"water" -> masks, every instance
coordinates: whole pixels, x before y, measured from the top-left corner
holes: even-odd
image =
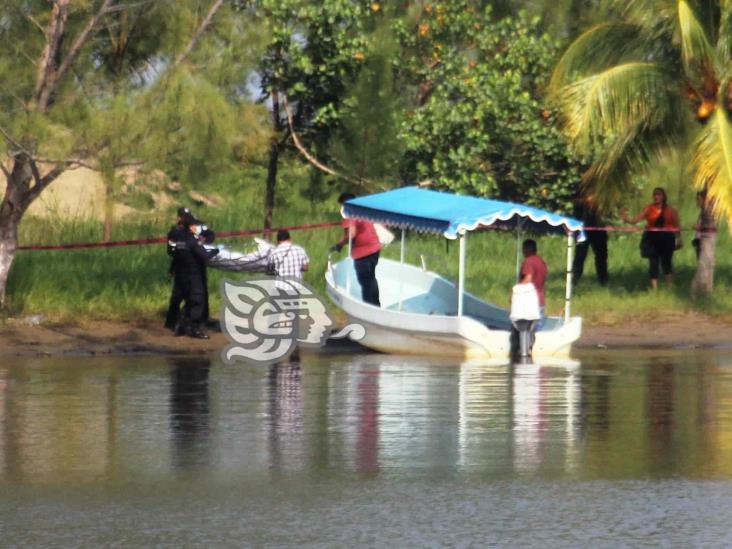
[[[732,351],[617,352],[584,352],[578,368],[480,367],[376,355],[306,356],[301,365],[266,368],[229,367],[201,358],[77,358],[25,360],[0,365],[0,547],[125,547],[129,546],[384,547],[643,547],[729,547],[732,537]]]

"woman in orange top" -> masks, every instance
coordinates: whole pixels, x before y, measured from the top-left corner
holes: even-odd
[[[625,222],[634,224],[645,219],[647,229],[656,229],[643,233],[644,242],[641,247],[645,249],[644,257],[649,257],[649,271],[651,286],[654,290],[658,287],[659,264],[664,273],[666,283],[669,287],[673,281],[673,274],[672,257],[676,247],[676,233],[672,229],[679,229],[680,223],[677,211],[667,204],[667,195],[663,188],[658,187],[653,190],[653,203],[645,207],[637,216],[630,218],[625,209],[621,209],[620,214]],[[671,229],[668,231],[662,231],[658,229]]]

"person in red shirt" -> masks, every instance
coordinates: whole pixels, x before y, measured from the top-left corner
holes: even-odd
[[[362,301],[380,307],[379,288],[375,273],[379,258],[381,248],[381,244],[373,224],[368,221],[352,219],[343,219],[344,234],[340,241],[332,247],[330,251],[340,251],[351,239],[351,256],[354,261],[354,266],[362,293]],[[342,193],[337,201],[342,204],[356,196],[350,193]]]
[[[536,330],[540,328],[545,316],[545,295],[544,286],[548,271],[547,265],[537,252],[537,243],[532,239],[528,239],[523,242],[522,249],[524,260],[520,269],[520,284],[532,283],[536,289],[539,298],[539,302],[542,319],[537,324]]]

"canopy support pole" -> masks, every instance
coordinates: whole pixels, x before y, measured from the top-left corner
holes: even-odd
[[[565,323],[569,321],[571,314],[571,297],[572,293],[573,271],[572,273],[573,265],[574,243],[574,237],[572,233],[568,233],[567,242],[567,262],[566,281],[565,304]]]
[[[404,264],[405,258],[405,236],[406,232],[403,228],[401,231],[400,258],[400,262]]]
[[[348,241],[348,258],[352,260],[352,240],[353,240],[351,228],[349,222],[348,231],[349,236]],[[351,283],[351,277],[350,275],[346,277],[346,292],[350,297]]]
[[[466,235],[464,231],[461,231],[459,235],[459,264],[458,287],[458,317],[463,317],[464,301],[465,279],[466,240]]]
[[[403,266],[405,259],[405,240],[406,230],[401,228],[400,258],[400,262]],[[403,303],[403,280],[400,276],[399,289],[399,301],[398,310],[401,311]]]
[[[516,246],[516,283],[520,282],[520,272],[522,249],[522,238],[523,232],[521,226],[521,219],[517,217]]]

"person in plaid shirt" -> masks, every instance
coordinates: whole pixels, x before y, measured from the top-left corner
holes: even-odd
[[[268,258],[267,268],[267,272],[281,278],[289,277],[299,280],[303,280],[303,273],[309,269],[309,258],[306,252],[301,246],[295,245],[291,242],[289,231],[285,230],[279,230],[277,234],[277,239],[278,245],[270,254]]]

